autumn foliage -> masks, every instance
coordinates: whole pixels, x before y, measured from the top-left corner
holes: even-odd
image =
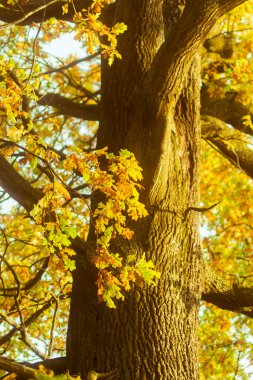
[[[16,203],[9,207],[7,191],[1,190],[0,243],[1,249],[0,306],[1,333],[0,342],[2,353],[15,357],[34,355],[44,359],[53,355],[64,355],[67,317],[72,283],[71,273],[82,258],[75,252],[74,245],[78,238],[86,239],[89,232],[95,235],[95,246],[89,247],[89,262],[95,267],[98,302],[105,302],[109,308],[114,308],[134,286],[141,287],[144,283],[154,287],[161,276],[152,261],[143,254],[139,259],[137,255],[119,252],[114,243],[116,239],[124,245],[133,238],[133,226],[149,215],[141,200],[142,188],[142,171],[134,155],[126,149],[111,153],[107,148],[95,149],[97,127],[96,116],[85,122],[85,112],[93,112],[93,107],[100,103],[100,63],[98,57],[100,52],[110,66],[118,59],[124,59],[124,52],[118,51],[117,40],[128,28],[123,22],[107,27],[103,20],[103,8],[113,1],[94,0],[90,8],[75,12],[73,23],[51,19],[31,26],[7,25],[3,23],[0,27],[1,50],[0,63],[0,156],[8,161],[14,170],[25,178],[38,193],[37,203],[29,210]],[[220,205],[202,215],[203,247],[205,256],[210,264],[228,277],[235,277],[241,283],[250,286],[252,278],[252,180],[242,172],[240,165],[236,168],[211,147],[203,140],[202,158],[201,203],[207,205],[220,201]],[[252,101],[251,91],[253,75],[252,54],[253,35],[252,28],[253,4],[249,2],[226,15],[213,29],[202,50],[202,75],[203,109],[207,100],[214,103],[232,97],[247,110],[241,116],[241,130],[236,130],[230,143],[231,150],[238,139],[252,145],[253,126],[251,121]],[[200,310],[200,359],[203,379],[250,379],[252,359],[252,320],[205,304]],[[81,58],[72,53],[66,58],[52,57],[47,51],[47,45],[59,37],[63,38],[69,33],[79,42],[86,56]],[[61,104],[62,96],[84,107],[84,116],[80,118],[80,109],[74,107],[62,113]],[[218,38],[226,37],[227,45],[226,54],[214,41]],[[67,0],[62,7],[62,13],[67,15],[73,2]],[[17,1],[7,1],[10,6]]]
[[[71,245],[77,235],[86,237],[90,224],[94,230],[97,244],[89,259],[97,270],[98,299],[114,309],[116,299],[124,299],[124,292],[129,291],[134,282],[140,287],[143,281],[155,285],[155,281],[160,275],[154,268],[154,264],[143,256],[139,261],[134,254],[122,256],[111,248],[111,242],[120,235],[125,240],[132,239],[133,235],[130,222],[147,216],[147,211],[139,199],[141,189],[142,171],[132,153],[123,149],[116,155],[105,149],[94,150],[94,133],[97,127],[93,122],[81,123],[40,106],[40,100],[43,96],[43,86],[48,93],[57,85],[62,93],[71,94],[89,105],[95,104],[100,95],[93,94],[99,83],[99,70],[96,63],[89,63],[90,68],[82,78],[85,88],[80,81],[81,68],[76,65],[73,56],[67,57],[68,70],[53,70],[49,56],[43,49],[46,43],[71,30],[68,24],[51,19],[40,26],[35,37],[27,38],[28,29],[20,27],[1,28],[2,38],[8,40],[16,32],[21,37],[13,44],[3,45],[5,54],[1,57],[0,74],[1,156],[8,158],[16,170],[32,181],[32,186],[41,192],[40,198],[29,213],[18,207],[13,207],[11,212],[1,216],[1,245],[4,249],[1,265],[2,281],[2,307],[3,335],[1,342],[12,353],[24,349],[13,342],[9,347],[9,325],[13,335],[21,329],[23,342],[42,358],[63,350],[62,330],[66,322],[66,310],[71,289],[71,273],[76,267],[75,262],[79,259]],[[91,7],[75,14],[75,38],[83,44],[85,50],[91,55],[100,48],[111,66],[115,57],[122,58],[117,49],[117,36],[126,30],[126,24],[117,24],[108,29],[99,19],[101,10],[107,1],[94,1]],[[37,338],[44,342],[47,349],[45,354],[35,347]],[[30,63],[27,55],[20,55],[22,50],[28,54],[31,49],[33,57]],[[100,198],[96,206],[92,208],[92,198]],[[69,2],[62,7],[63,13],[68,13]],[[44,329],[37,324],[43,320]],[[3,191],[3,208],[6,197]],[[103,36],[103,44],[98,38]],[[56,320],[62,321],[58,326]]]

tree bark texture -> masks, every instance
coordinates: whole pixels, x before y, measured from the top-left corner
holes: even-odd
[[[98,134],[98,148],[106,146],[116,154],[122,147],[133,151],[143,169],[145,189],[141,196],[149,212],[149,217],[132,225],[135,232],[135,238],[129,242],[116,241],[117,250],[123,254],[133,253],[140,256],[145,252],[147,258],[152,260],[162,275],[156,287],[135,288],[127,294],[124,302],[119,302],[115,310],[97,302],[96,272],[89,262],[89,253],[94,245],[94,237],[91,230],[87,244],[79,238],[72,239],[72,248],[76,251],[77,268],[73,277],[73,289],[67,343],[67,358],[70,371],[85,378],[90,370],[112,374],[117,367],[122,380],[174,379],[183,380],[198,380],[198,367],[197,314],[201,291],[205,300],[225,309],[241,312],[252,317],[252,289],[228,285],[212,274],[203,279],[204,275],[198,229],[198,187],[200,124],[199,86],[200,80],[197,52],[217,18],[246,0],[117,0],[106,8],[104,15],[106,22],[112,25],[118,22],[125,22],[129,30],[119,38],[119,50],[124,56],[110,68],[106,62],[102,62],[102,81],[101,102],[99,106],[78,104],[57,94],[47,94],[40,99],[40,104],[46,104],[56,107],[61,113],[91,120],[101,119]],[[238,121],[247,111],[234,99],[227,96],[223,103],[228,111],[225,113],[221,103],[213,103],[214,114],[207,112],[210,108],[203,100],[203,111],[211,115],[202,119],[204,137],[213,144],[234,163],[238,164],[237,155],[243,156],[239,163],[248,175],[252,176],[250,155],[244,145],[238,145],[235,155],[227,145],[220,142],[221,135],[229,133],[223,125],[215,121],[211,116],[219,116],[224,122],[232,121],[239,130]],[[34,22],[40,22],[54,16],[58,19],[72,20],[74,12],[91,5],[91,0],[73,0],[74,5],[68,14],[62,14],[63,1],[51,1],[27,0],[19,4],[11,4],[6,0],[0,0],[0,19],[5,22],[22,25],[30,25]],[[43,194],[34,188],[2,157],[0,161],[0,186],[29,212]],[[13,328],[2,340],[6,343],[15,332]],[[202,87],[202,96],[205,101],[206,95]]]
[[[126,295],[125,301],[118,303],[117,308],[112,310],[96,301],[95,273],[86,274],[80,266],[75,272],[68,335],[67,353],[71,371],[85,376],[91,368],[102,373],[119,367],[121,380],[176,379],[198,379],[198,365],[197,316],[201,290],[201,260],[198,227],[198,214],[194,211],[187,212],[187,208],[198,205],[199,140],[200,141],[199,63],[196,57],[191,62],[180,87],[180,93],[170,102],[170,93],[160,93],[151,71],[157,52],[163,44],[166,32],[173,35],[173,28],[182,12],[183,4],[177,1],[140,1],[137,8],[136,1],[124,0],[117,3],[115,13],[115,21],[128,24],[128,32],[120,39],[119,48],[124,54],[122,61],[116,61],[111,68],[105,61],[102,65],[102,82],[101,121],[98,136],[98,147],[108,146],[109,150],[118,153],[119,149],[126,148],[133,151],[143,169],[145,190],[142,196],[150,216],[133,226],[135,233],[134,240],[120,248],[126,253],[146,254],[147,258],[152,260],[162,275],[156,287],[143,286],[132,291]]]

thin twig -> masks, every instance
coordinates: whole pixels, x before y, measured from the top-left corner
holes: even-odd
[[[6,322],[14,328],[17,329],[19,329],[20,326],[8,316],[5,314],[1,312],[0,313],[0,317]]]
[[[50,336],[50,340],[48,350],[48,357],[51,357],[52,352],[54,344],[54,332],[56,324],[56,320],[59,304],[58,305],[58,300],[55,296],[54,298],[55,304],[55,308],[53,317],[51,329]]]
[[[35,62],[36,56],[37,40],[40,32],[42,28],[43,22],[45,18],[46,9],[45,7],[43,14],[42,19],[41,21],[35,37],[33,41],[33,54],[32,63],[29,76],[27,80],[28,84],[29,83],[32,75]]]
[[[57,68],[56,69],[52,68],[46,71],[41,73],[40,75],[45,75],[57,72],[62,72],[60,71],[66,70],[80,63],[84,62],[88,62],[99,55],[100,53],[100,51],[97,52],[92,55],[86,57],[75,60],[68,64],[61,67]]]
[[[32,11],[28,12],[26,15],[19,19],[7,24],[8,25],[2,25],[0,28],[0,30],[2,30],[6,28],[6,26],[16,25],[21,23],[31,16],[40,11],[53,4],[57,2],[59,2],[59,0],[52,0],[52,1],[37,8]]]
[[[239,370],[240,358],[242,352],[240,351],[239,351],[237,359],[237,363],[233,379],[234,380],[237,378],[238,370]]]
[[[21,332],[22,340],[28,348],[29,348],[39,357],[43,360],[48,359],[48,356],[44,354],[31,342],[30,341],[27,336],[26,331]]]

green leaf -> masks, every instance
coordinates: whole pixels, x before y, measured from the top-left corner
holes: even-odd
[[[65,227],[64,230],[65,233],[69,236],[74,239],[77,235],[77,233],[75,227],[76,226],[68,226],[70,227]]]
[[[126,259],[127,264],[131,263],[132,262],[136,259],[136,254],[131,254],[133,255],[128,255]]]
[[[144,281],[145,282],[149,285],[156,285],[155,278],[159,279],[161,277],[161,273],[157,271],[154,270],[154,264],[151,260],[147,261],[146,262],[145,254],[145,252],[142,257],[138,262],[136,265],[136,267],[141,275]]]
[[[115,284],[111,284],[113,285],[108,285],[103,294],[103,298],[109,308],[116,308],[116,306],[113,300],[113,298],[120,299],[124,300],[124,298],[123,294],[122,294],[119,286]]]
[[[133,154],[131,152],[126,149],[121,149],[119,153],[120,157],[128,159],[126,158],[129,158],[133,156]]]
[[[76,268],[76,266],[75,261],[66,256],[65,255],[63,259],[64,263],[64,264],[66,268],[67,269],[71,271],[75,270]]]

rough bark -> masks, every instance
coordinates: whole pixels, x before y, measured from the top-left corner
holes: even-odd
[[[71,370],[85,374],[87,369],[93,368],[98,371],[107,371],[118,367],[121,371],[121,379],[198,379],[197,340],[197,314],[200,295],[200,248],[197,228],[198,224],[196,213],[191,212],[185,221],[180,216],[189,206],[198,204],[197,183],[196,179],[198,159],[196,155],[198,150],[196,144],[199,138],[198,124],[195,115],[197,105],[192,97],[193,93],[182,96],[183,103],[187,98],[188,106],[183,115],[181,101],[177,108],[180,114],[173,133],[173,141],[166,157],[167,167],[162,168],[161,176],[165,176],[168,191],[159,193],[160,186],[156,187],[156,192],[151,198],[159,200],[149,209],[150,215],[148,220],[135,227],[136,243],[124,248],[129,252],[147,252],[147,257],[153,260],[163,275],[156,288],[142,288],[130,293],[123,303],[117,305],[117,310],[111,310],[96,303],[96,290],[94,286],[94,276],[84,278],[80,268],[75,276],[68,338],[68,352]],[[145,129],[138,139],[139,144],[147,138]],[[124,146],[133,151],[136,140]],[[73,348],[78,346],[78,352]],[[157,181],[162,180],[156,176]],[[181,194],[180,200],[177,194]]]
[[[180,86],[181,94],[178,100],[171,103],[165,102],[165,92],[152,92],[158,89],[151,72],[151,79],[145,80],[154,61],[155,54],[163,40],[161,2],[154,2],[148,6],[146,1],[142,1],[138,10],[132,1],[122,1],[116,9],[118,21],[126,21],[129,31],[119,45],[126,54],[122,62],[116,62],[111,69],[104,62],[102,72],[101,124],[98,139],[98,147],[108,145],[110,150],[117,152],[121,148],[127,148],[134,152],[144,170],[145,193],[142,197],[149,209],[149,218],[135,225],[135,240],[124,247],[125,252],[137,252],[140,256],[144,251],[155,263],[156,267],[163,274],[156,287],[143,287],[128,294],[124,302],[118,304],[116,310],[111,310],[102,305],[97,304],[94,282],[94,273],[84,277],[81,267],[76,271],[74,279],[71,312],[69,325],[67,350],[71,371],[85,375],[90,368],[99,372],[119,368],[121,372],[120,379],[198,379],[197,340],[197,315],[200,296],[200,264],[201,260],[198,230],[198,216],[196,212],[190,212],[185,220],[182,216],[187,208],[198,204],[198,161],[200,132],[199,111],[199,66],[197,60],[186,73],[187,77]],[[147,96],[141,98],[141,92]]]
[[[106,63],[102,63],[102,81],[101,118],[98,136],[98,147],[108,146],[110,150],[117,153],[120,148],[126,148],[134,152],[144,170],[144,181],[145,191],[142,197],[149,211],[149,218],[134,225],[135,240],[123,246],[118,241],[118,248],[125,252],[146,253],[163,275],[155,287],[143,287],[128,294],[124,302],[118,304],[115,311],[96,303],[95,272],[84,277],[81,267],[75,272],[68,334],[67,351],[70,370],[85,375],[90,368],[104,372],[119,367],[121,380],[152,379],[198,379],[197,348],[197,314],[201,291],[201,252],[198,233],[198,216],[195,210],[186,214],[187,209],[198,205],[198,163],[200,134],[199,69],[195,56],[199,47],[216,18],[225,10],[219,6],[232,7],[232,2],[198,1],[193,2],[165,1],[140,1],[137,8],[135,1],[123,0],[116,3],[115,20],[126,22],[129,31],[123,36],[119,45],[125,55],[123,60],[109,68]],[[165,17],[169,16],[176,23],[166,27]]]

